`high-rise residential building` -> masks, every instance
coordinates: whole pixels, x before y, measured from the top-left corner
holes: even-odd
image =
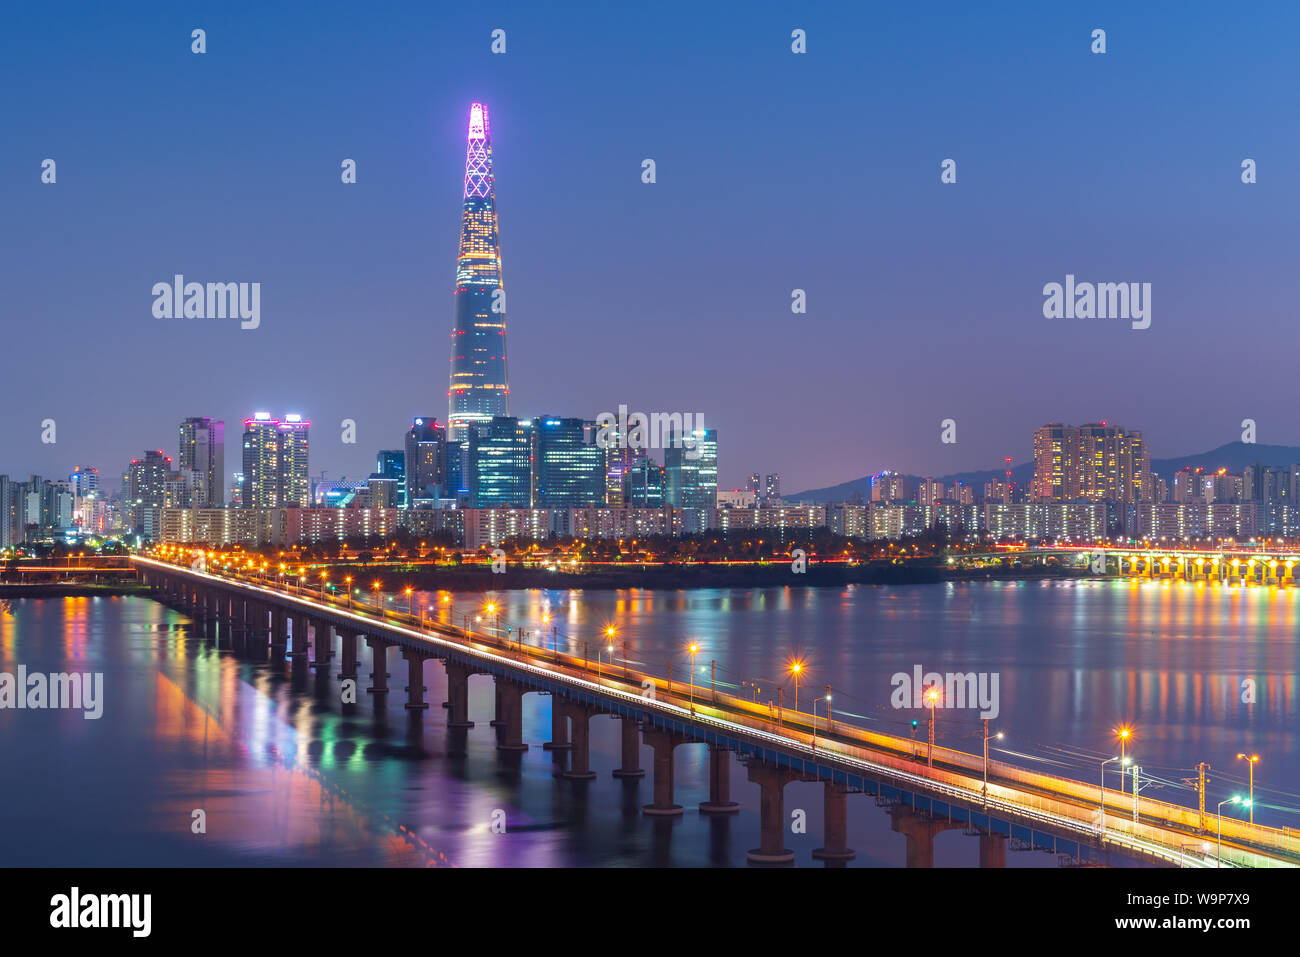
[[[902,502],[910,500],[910,483],[905,476],[891,470],[887,470],[871,477],[871,501],[879,503]]]
[[[504,416],[494,416],[486,422],[467,425],[469,435],[465,457],[470,505],[476,508],[514,507],[531,508],[533,493],[532,478],[533,420]]]
[[[1132,503],[1151,501],[1154,493],[1149,454],[1141,432],[1124,429],[1101,422],[1076,427],[1052,422],[1034,432],[1034,472],[1031,494],[1034,499],[1114,501]]]
[[[623,506],[624,479],[630,470],[648,457],[647,450],[639,445],[634,447],[628,443],[617,425],[612,427],[607,435],[607,443],[604,449],[605,487],[605,505],[616,508]]]
[[[239,503],[241,507],[306,507],[310,505],[309,455],[309,422],[296,414],[287,415],[283,420],[272,418],[268,412],[258,412],[244,422],[245,428],[242,445],[242,485]]]
[[[376,473],[371,477],[389,480],[395,482],[393,498],[394,507],[407,508],[406,500],[405,451],[401,449],[381,450],[377,453]]]
[[[280,441],[280,472],[281,506],[286,507],[292,506],[307,507],[311,504],[309,462],[309,436],[310,422],[295,414],[288,414],[279,425]]]
[[[533,508],[583,508],[603,504],[606,499],[605,449],[588,443],[583,419],[543,416],[534,418],[532,464],[534,475]]]
[[[464,440],[468,425],[509,415],[506,346],[506,318],[494,184],[491,134],[486,104],[473,103],[470,111],[461,228],[458,248],[449,391],[449,431],[451,441]]]
[[[438,498],[455,496],[456,489],[451,486],[451,477],[448,473],[452,457],[459,466],[460,447],[449,444],[446,428],[433,416],[420,416],[415,419],[405,438],[406,508],[432,507]]]
[[[254,416],[245,420],[242,442],[242,492],[239,503],[245,508],[280,507],[280,443],[279,422],[265,412],[256,412]]]
[[[75,495],[82,497],[99,490],[99,476],[98,469],[87,466],[77,466],[69,476]]]
[[[918,489],[916,500],[918,504],[932,505],[943,500],[944,496],[944,486],[942,482],[937,481],[926,478],[921,480],[918,484]]]
[[[747,490],[751,492],[755,495],[756,499],[761,497],[763,493],[763,489],[761,481],[761,477],[759,473],[751,473],[748,480]]]
[[[203,417],[190,417],[182,421],[179,428],[179,471],[192,473],[192,507],[221,507],[225,504],[224,470],[225,448],[224,421]]]
[[[14,520],[15,516],[14,501],[15,483],[6,475],[0,474],[0,550],[11,549],[21,542],[15,535]]]
[[[763,495],[763,502],[766,507],[779,507],[781,503],[781,492],[780,488],[781,482],[779,474],[766,474]]]
[[[682,530],[688,533],[702,532],[707,528],[710,513],[717,509],[718,473],[717,435],[715,429],[697,430],[687,437],[674,433],[665,446],[666,496],[668,504],[682,512]]]
[[[123,508],[125,513],[124,519],[129,529],[136,530],[140,527],[141,513],[144,509],[165,507],[168,502],[168,484],[172,463],[171,457],[165,455],[162,450],[147,450],[142,458],[132,460],[125,475]]]

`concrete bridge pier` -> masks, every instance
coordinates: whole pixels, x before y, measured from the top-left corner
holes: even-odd
[[[356,679],[358,662],[358,644],[359,634],[355,629],[340,627],[338,630],[340,637],[341,654],[342,658],[339,680]]]
[[[934,864],[934,839],[941,831],[960,826],[933,818],[904,805],[895,805],[891,810],[891,827],[895,832],[904,834],[907,839],[906,846],[906,866],[910,868],[932,868]]]
[[[468,729],[474,727],[474,722],[468,719],[468,680],[473,671],[467,666],[448,660],[445,665],[448,689],[448,727]]]
[[[644,741],[654,752],[652,761],[653,773],[653,803],[643,806],[643,814],[650,816],[681,816],[684,812],[683,806],[674,803],[674,770],[673,749],[686,740],[682,737],[659,729],[647,728],[643,730]]]
[[[503,751],[522,752],[528,750],[528,745],[522,741],[522,702],[525,691],[523,686],[498,676],[494,679],[497,692],[496,728],[497,732],[497,749]]]
[[[794,860],[794,852],[784,847],[784,838],[787,822],[784,810],[783,790],[785,785],[800,776],[789,769],[754,761],[747,766],[748,779],[760,786],[760,846],[747,852],[747,859],[754,863],[769,864],[788,863]]]
[[[494,717],[489,722],[490,727],[497,727],[502,715],[502,694],[501,681],[494,681],[494,709],[493,713]]]
[[[404,707],[410,711],[419,711],[426,710],[429,706],[424,700],[424,693],[427,689],[423,682],[423,670],[424,662],[432,656],[413,648],[404,647],[401,652],[408,665],[408,683],[406,687],[408,699]]]
[[[984,832],[979,835],[979,867],[984,868],[1006,868],[1007,837],[1000,834]]]
[[[562,699],[552,693],[551,698],[552,706],[551,710],[552,724],[551,740],[543,744],[543,749],[552,751],[567,750],[572,747],[569,737],[568,722],[567,714],[564,709]]]
[[[563,705],[565,712],[571,723],[572,738],[570,768],[560,773],[563,778],[583,780],[595,778],[597,774],[589,768],[589,722],[593,711],[589,707],[578,703],[565,701]]]
[[[620,716],[621,727],[622,762],[621,767],[613,770],[612,775],[619,778],[639,778],[644,776],[645,772],[639,765],[641,739],[637,719],[629,716]]]
[[[271,652],[271,660],[278,665],[282,663],[286,656],[288,641],[288,616],[286,610],[274,604],[271,608],[270,622],[271,634],[270,640]]]
[[[266,607],[256,602],[248,602],[245,606],[245,618],[247,626],[245,655],[256,662],[266,660],[269,641],[269,632],[268,615]]]
[[[730,753],[728,749],[715,745],[709,745],[709,799],[698,806],[701,814],[729,814],[738,812],[741,805],[730,800]]]
[[[824,845],[812,852],[812,858],[832,862],[840,862],[853,859],[856,855],[855,851],[847,847],[847,786],[830,781],[824,781]]]
[[[328,671],[332,655],[331,627],[329,623],[316,619],[312,624],[312,635],[313,657],[312,665],[318,669]]]
[[[388,692],[387,651],[394,643],[381,637],[375,636],[367,636],[365,640],[367,645],[371,649],[372,659],[371,686],[367,689],[367,693],[385,696]]]

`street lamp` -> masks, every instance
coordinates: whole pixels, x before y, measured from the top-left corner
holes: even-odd
[[[1126,750],[1127,742],[1132,735],[1132,730],[1127,726],[1122,726],[1114,731],[1119,740],[1121,751],[1121,764],[1127,764],[1123,759],[1126,754]],[[1121,780],[1121,794],[1125,791],[1124,779],[1122,775]]]
[[[344,578],[347,586],[348,607],[351,608],[352,604],[351,575]]]
[[[688,651],[691,657],[690,702],[690,709],[693,716],[695,712],[693,698],[693,691],[695,667],[695,656],[698,651],[698,645],[693,642],[688,647]]]
[[[926,689],[924,697],[930,709],[928,746],[927,751],[927,759],[928,767],[933,768],[933,753],[935,729],[935,709],[940,696],[939,690],[936,686],[932,685]]]
[[[1221,855],[1222,841],[1221,836],[1222,826],[1222,808],[1224,804],[1233,804],[1244,803],[1248,808],[1254,804],[1251,800],[1243,801],[1239,795],[1234,795],[1233,797],[1219,803],[1216,810],[1218,821],[1218,836],[1216,860],[1216,867],[1221,867]]]
[[[1250,790],[1249,799],[1247,805],[1250,811],[1249,821],[1253,825],[1253,776],[1254,766],[1260,759],[1258,754],[1253,754],[1237,753],[1237,759],[1243,759],[1248,761],[1249,771]]]
[[[790,664],[789,669],[794,681],[794,702],[793,711],[798,712],[798,687],[799,677],[803,669],[802,661],[796,660]]]
[[[406,595],[408,598],[408,616],[413,615],[413,589],[410,585],[405,588]]]
[[[821,701],[826,701],[827,730],[829,734],[830,727],[831,695],[828,689],[828,693],[823,697],[814,699],[812,712],[813,714],[813,728],[812,747],[814,751],[816,747],[817,726],[816,719],[817,704]]]
[[[983,752],[984,756],[983,777],[983,804],[987,808],[987,792],[989,761],[989,741],[991,737],[1000,740],[1004,736],[1002,732],[998,732],[991,736],[988,729],[988,719],[983,719]]]

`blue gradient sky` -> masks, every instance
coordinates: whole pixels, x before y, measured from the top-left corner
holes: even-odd
[[[618,409],[701,412],[719,430],[721,482],[734,487],[751,471],[781,471],[785,490],[826,485],[887,467],[929,475],[1029,457],[1031,429],[1047,420],[1110,421],[1144,430],[1157,458],[1238,440],[1243,417],[1257,419],[1261,443],[1296,443],[1296,237],[1300,12],[1193,3],[999,5],[996,15],[964,5],[752,4],[308,4],[293,12],[227,2],[10,8],[0,43],[5,133],[0,149],[4,399],[0,422],[0,471],[59,475],[84,462],[113,478],[146,447],[175,451],[177,422],[191,414],[228,420],[228,472],[238,468],[238,425],[254,409],[303,412],[313,420],[312,470],[364,477],[378,448],[396,447],[412,414],[444,415],[466,113],[475,98],[491,107],[509,325],[513,412],[589,415]],[[261,281],[263,326],[154,319],[150,287],[178,272],[195,281]],[[1153,325],[1043,319],[1041,288],[1070,272],[1086,280],[1152,282]],[[808,290],[809,316],[790,314],[792,288]],[[358,185],[338,182],[342,158],[358,160]],[[1259,162],[1259,184],[1240,183],[1242,158]],[[808,30],[808,54],[789,52],[792,28]],[[58,421],[58,444],[40,444],[41,419]],[[207,29],[208,53],[189,53],[192,28]],[[1092,28],[1107,29],[1108,53],[1089,53]],[[957,159],[958,184],[940,184],[939,163]],[[507,55],[488,52],[494,27],[507,29]],[[941,445],[939,423],[957,419],[958,444]],[[57,159],[58,184],[39,183],[43,158]],[[342,445],[338,422],[356,419],[358,444]],[[640,183],[642,158],[657,160],[658,184]]]

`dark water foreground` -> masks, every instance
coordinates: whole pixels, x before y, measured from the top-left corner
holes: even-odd
[[[425,666],[431,708],[412,723],[403,707],[404,663],[390,656],[392,700],[380,710],[363,690],[356,706],[340,704],[336,679],[294,681],[287,664],[244,662],[196,635],[188,619],[143,597],[14,600],[12,614],[0,614],[0,671],[103,673],[103,716],[89,721],[79,711],[0,710],[0,757],[10,782],[0,795],[0,814],[12,825],[0,855],[2,865],[183,865],[266,864],[520,866],[744,865],[744,852],[757,843],[757,788],[733,765],[732,795],[743,807],[736,817],[710,818],[694,810],[708,795],[704,746],[677,749],[676,794],[688,813],[676,822],[643,818],[650,782],[617,780],[618,726],[607,716],[592,719],[592,783],[555,779],[551,754],[539,747],[549,736],[549,698],[524,696],[524,755],[503,755],[493,747],[491,679],[471,678],[471,731],[454,733],[445,728],[443,673],[436,661]],[[1195,795],[1181,782],[1198,759],[1212,763],[1211,804],[1245,787],[1237,750],[1258,750],[1256,820],[1277,825],[1297,824],[1296,646],[1298,598],[1281,592],[1057,582],[880,587],[674,591],[502,592],[503,627],[553,628],[550,641],[594,644],[610,623],[617,627],[615,666],[624,657],[645,668],[674,664],[685,681],[688,642],[699,643],[697,682],[770,695],[782,663],[797,652],[806,663],[800,708],[808,711],[810,689],[832,683],[837,717],[897,731],[926,714],[890,708],[891,675],[912,670],[998,672],[1001,702],[993,725],[1007,734],[996,757],[1093,780],[1112,726],[1130,720],[1138,731],[1133,747],[1159,798],[1193,804]],[[849,807],[849,844],[859,852],[852,866],[902,866],[905,840],[869,797],[852,796]],[[805,812],[807,831],[786,837],[803,867],[821,842],[821,786],[794,782],[786,788],[786,813]],[[978,752],[976,713],[949,711],[937,715],[939,740]],[[974,866],[978,841],[953,830],[935,842],[939,865]],[[457,618],[482,611],[483,595],[458,595],[441,613]],[[1042,852],[1009,854],[1009,866],[1056,866]],[[1255,681],[1256,703],[1241,703],[1241,682]],[[204,811],[206,834],[192,831],[195,810]]]

